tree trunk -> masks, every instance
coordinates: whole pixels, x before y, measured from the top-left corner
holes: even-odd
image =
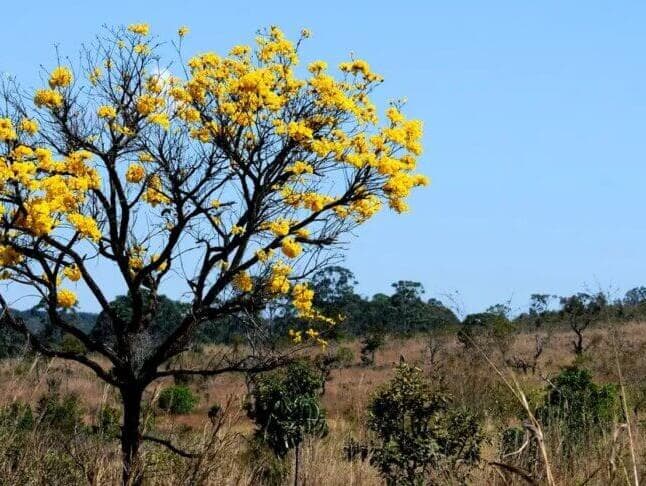
[[[123,405],[123,427],[121,433],[121,441],[123,468],[123,473],[122,477],[124,486],[138,486],[142,484],[143,478],[143,470],[142,466],[139,462],[139,450],[141,442],[140,428],[141,414],[141,402],[143,394],[143,389],[138,386],[126,386],[121,388],[121,392]]]
[[[295,449],[295,460],[294,481],[294,486],[298,486],[299,475],[300,457],[300,443],[297,443]]]

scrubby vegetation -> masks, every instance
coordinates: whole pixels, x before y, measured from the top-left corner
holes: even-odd
[[[583,293],[564,298],[533,295],[527,311],[513,315],[509,305],[495,305],[483,312],[460,318],[437,300],[423,301],[424,287],[414,282],[396,282],[392,294],[366,299],[355,293],[353,274],[337,266],[316,274],[318,306],[345,315],[350,325],[326,337],[330,345],[308,356],[299,351],[279,369],[218,377],[190,376],[170,378],[145,395],[141,413],[145,446],[140,467],[154,472],[147,481],[152,484],[288,484],[298,480],[298,484],[520,484],[528,482],[563,484],[618,484],[643,473],[642,419],[646,402],[646,364],[641,320],[646,309],[646,289],[633,289],[620,301]],[[5,335],[0,433],[4,439],[1,469],[12,485],[56,479],[53,484],[107,484],[120,482],[118,447],[122,419],[118,393],[77,366],[33,354],[16,333]],[[182,367],[217,359],[224,351],[244,354],[245,340],[221,329],[217,334],[199,336],[191,350],[180,356]],[[300,318],[284,310],[273,322],[273,345],[286,351],[294,346],[285,338],[288,329],[300,329]],[[23,313],[40,322],[39,333],[61,348],[77,352],[83,345],[71,335],[48,334],[47,318],[36,309]],[[164,312],[155,319],[156,332],[164,334],[186,307],[163,297]],[[106,324],[104,316],[94,316],[93,336],[101,334]],[[118,298],[113,305],[122,314],[130,312],[128,298]]]
[[[275,371],[216,377],[188,377],[177,383],[170,379],[145,395],[142,410],[144,445],[141,467],[149,471],[148,484],[293,484],[298,473],[298,484],[524,484],[528,482],[563,484],[623,484],[645,471],[642,420],[646,411],[646,360],[642,357],[646,344],[640,321],[620,321],[609,303],[609,321],[598,315],[584,332],[586,349],[580,354],[572,344],[578,335],[570,327],[562,308],[532,310],[512,320],[498,309],[467,318],[459,325],[435,327],[425,333],[383,333],[373,361],[364,359],[366,340],[360,336],[331,340],[328,348]],[[2,361],[1,470],[6,484],[44,483],[53,480],[53,484],[115,484],[120,481],[119,440],[121,418],[118,393],[79,367],[26,352]],[[184,366],[217,358],[223,349],[246,345],[204,343],[182,356]],[[276,346],[293,346],[277,341]]]

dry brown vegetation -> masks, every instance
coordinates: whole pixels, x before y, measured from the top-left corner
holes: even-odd
[[[366,439],[364,422],[366,406],[373,391],[392,377],[394,365],[402,359],[423,369],[436,385],[454,397],[456,403],[480,415],[487,436],[480,465],[471,476],[472,484],[525,484],[519,475],[503,471],[490,463],[504,461],[499,451],[500,432],[508,425],[520,424],[523,413],[522,406],[496,372],[494,366],[508,379],[517,383],[531,404],[537,400],[561,367],[571,364],[575,358],[570,349],[571,333],[561,330],[551,332],[535,374],[509,368],[495,343],[485,343],[481,349],[467,349],[457,341],[454,333],[421,335],[408,339],[390,338],[379,352],[374,367],[364,367],[359,364],[359,342],[342,343],[354,351],[355,362],[350,366],[332,371],[323,400],[329,419],[330,434],[323,439],[306,440],[303,449],[302,482],[309,485],[363,485],[384,484],[369,461],[347,461],[343,455],[343,446],[349,438]],[[201,459],[184,459],[157,445],[147,444],[144,457],[150,484],[258,484],[258,467],[266,459],[249,448],[248,443],[253,427],[241,410],[246,391],[244,376],[226,375],[215,378],[193,380],[189,385],[200,397],[199,405],[192,414],[171,416],[152,409],[149,413],[156,416],[154,434],[203,455]],[[638,477],[646,471],[646,449],[642,443],[646,433],[641,422],[646,404],[646,339],[643,322],[591,328],[589,335],[594,344],[585,355],[577,358],[578,363],[588,368],[598,383],[619,383],[621,371],[630,422],[618,416],[615,429],[574,457],[564,458],[559,456],[558,433],[545,434],[546,451],[555,484],[635,484],[631,450],[634,454]],[[0,467],[3,484],[117,484],[120,479],[118,442],[81,436],[63,441],[54,433],[37,427],[21,439],[9,429],[2,431],[3,458]],[[16,401],[33,404],[53,386],[78,395],[82,400],[85,424],[96,423],[98,410],[106,403],[118,406],[117,393],[77,365],[33,356],[5,361],[0,365],[0,404],[7,406]],[[533,353],[535,333],[521,333],[515,337],[505,356],[528,356]],[[207,416],[210,405],[229,403],[224,414],[214,425]],[[151,401],[166,383],[162,382],[151,388],[147,401]],[[198,354],[186,358],[190,360],[206,359]],[[539,481],[546,481],[545,474],[535,475]],[[207,348],[204,353],[213,353],[216,348]],[[628,426],[633,440],[629,441]]]

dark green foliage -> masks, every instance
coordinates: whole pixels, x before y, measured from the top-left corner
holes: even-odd
[[[584,441],[590,437],[610,429],[619,412],[618,392],[615,386],[611,384],[605,385],[598,385],[593,382],[591,374],[588,370],[573,366],[564,369],[553,381],[553,387],[548,388],[544,403],[537,409],[536,416],[547,429],[557,430],[562,435],[564,451],[570,452]]]
[[[145,308],[154,308],[154,315],[148,328],[148,337],[150,346],[168,336],[179,324],[190,308],[187,304],[175,301],[161,295],[155,297],[156,301],[151,302],[152,295],[148,293],[145,297]],[[102,311],[96,319],[96,323],[91,333],[92,338],[104,343],[116,343],[116,335],[121,331],[115,328],[112,322],[106,313]],[[116,315],[127,322],[132,318],[132,301],[130,296],[118,296],[110,304]]]
[[[475,417],[468,412],[451,407],[449,398],[433,391],[429,382],[418,368],[402,363],[397,368],[395,377],[375,394],[368,408],[368,426],[376,435],[378,443],[373,449],[372,460],[389,485],[443,484],[448,478],[465,479],[470,466],[479,461],[482,436],[479,424]]]
[[[31,430],[35,424],[35,420],[32,409],[29,405],[22,402],[16,401],[5,407],[0,412],[0,423],[2,427],[6,427],[12,430],[24,431]]]
[[[10,327],[0,322],[0,359],[10,358],[20,355],[26,348],[26,341],[23,335],[17,332]]]
[[[60,345],[60,349],[65,352],[71,352],[79,354],[83,354],[86,352],[86,348],[80,340],[74,336],[70,334],[64,334],[61,341]]]
[[[199,400],[199,399],[187,386],[181,385],[173,385],[163,389],[158,397],[157,404],[159,408],[172,414],[187,414],[193,411]]]
[[[512,343],[514,335],[517,330],[517,326],[508,319],[508,308],[503,305],[497,305],[489,308],[487,312],[468,315],[464,320],[462,328],[457,332],[457,340],[467,348],[478,346],[493,346],[499,350],[501,354],[505,357]]]
[[[120,431],[121,411],[117,408],[108,405],[104,405],[98,411],[96,431],[103,436],[113,438],[118,436]]]
[[[376,351],[384,344],[385,340],[384,334],[381,330],[375,329],[364,336],[361,342],[362,344],[361,351],[361,361],[364,366],[374,365],[375,361]]]
[[[561,298],[561,304],[562,308],[560,314],[565,322],[567,322],[571,329],[575,333],[575,337],[572,343],[572,347],[575,354],[579,355],[586,351],[589,346],[584,343],[584,332],[593,322],[601,317],[601,311],[605,309],[607,305],[606,297],[601,293],[593,295],[585,293],[579,293],[569,297]]]
[[[62,395],[56,390],[52,390],[42,396],[38,403],[36,410],[39,422],[54,431],[66,434],[71,434],[83,428],[83,410],[80,398],[76,394],[70,393]]]
[[[320,396],[323,389],[324,375],[304,361],[298,361],[289,365],[286,369],[264,374],[256,378],[247,407],[248,415],[257,425],[256,436],[261,440],[279,457],[284,457],[289,450],[299,445],[307,435],[323,437],[328,431],[325,413],[320,404]]]

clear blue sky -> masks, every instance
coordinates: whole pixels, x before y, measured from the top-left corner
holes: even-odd
[[[303,26],[315,32],[303,51],[304,60],[322,58],[336,63],[353,50],[387,78],[381,90],[382,99],[408,96],[408,113],[425,121],[425,154],[420,168],[434,181],[428,189],[417,192],[410,202],[414,210],[404,217],[382,214],[360,230],[351,242],[346,263],[357,275],[363,295],[389,290],[389,283],[402,278],[423,282],[430,296],[457,290],[469,312],[512,297],[515,305],[523,306],[532,292],[572,293],[586,286],[624,290],[646,283],[646,33],[646,1],[503,2],[363,1],[290,2],[142,1],[79,2],[63,1],[3,1],[0,61],[0,72],[11,72],[28,85],[36,86],[38,64],[52,65],[54,43],[73,56],[82,41],[89,41],[102,25],[149,21],[155,33],[171,39],[179,25],[188,24],[187,53],[208,50],[225,51],[229,46],[250,41],[258,28],[276,23],[294,37]]]

